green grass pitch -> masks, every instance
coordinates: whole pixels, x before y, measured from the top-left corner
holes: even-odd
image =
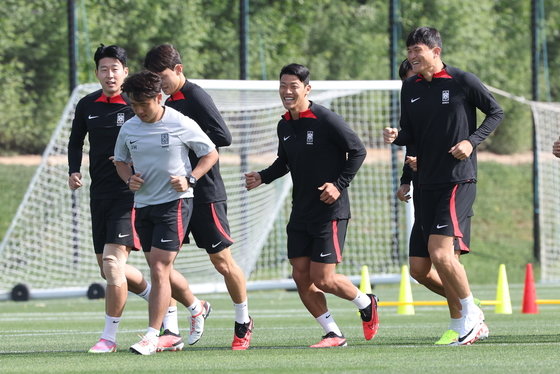
[[[496,314],[493,307],[484,307],[490,334],[489,340],[462,347],[439,347],[432,344],[447,327],[448,315],[446,308],[441,306],[416,306],[414,316],[398,315],[395,307],[380,307],[380,330],[375,338],[368,342],[363,339],[360,320],[352,303],[328,295],[330,309],[348,340],[348,348],[310,349],[309,345],[317,342],[324,332],[303,307],[296,292],[282,291],[250,292],[250,312],[256,322],[251,348],[247,351],[230,351],[233,332],[233,308],[227,294],[198,295],[212,302],[214,310],[206,322],[204,337],[195,346],[187,346],[182,352],[165,352],[150,356],[137,356],[128,351],[129,346],[139,340],[138,335],[144,333],[147,323],[147,303],[131,294],[118,335],[119,352],[107,355],[94,355],[85,353],[97,340],[103,327],[104,300],[73,299],[33,300],[21,303],[0,302],[0,373],[187,373],[451,373],[516,373],[520,372],[543,373],[556,372],[560,363],[560,305],[540,305],[538,314],[521,314],[522,285],[510,285],[513,315]],[[397,301],[399,285],[379,285],[373,289],[382,301]],[[560,286],[545,286],[537,284],[538,299],[557,299]],[[475,295],[483,300],[493,300],[496,296],[495,286],[486,285],[473,288]],[[440,299],[414,283],[411,290],[415,301]],[[180,324],[184,335],[187,327],[186,309],[180,308]]]

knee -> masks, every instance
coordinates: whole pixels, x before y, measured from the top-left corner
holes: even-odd
[[[423,283],[426,279],[429,272],[429,268],[427,272],[426,269],[418,267],[411,266],[410,271],[410,273],[411,277],[420,283]]]
[[[126,283],[125,268],[125,263],[124,259],[119,257],[114,254],[103,255],[102,277],[106,280],[108,285],[112,285],[119,286],[124,283]]]
[[[294,268],[292,271],[292,277],[298,287],[300,285],[310,284],[309,274],[305,272],[301,271],[298,270]]]
[[[315,277],[311,276],[311,282],[318,288],[322,291],[324,292],[331,293],[332,287],[333,289],[332,281],[330,278],[320,277],[315,276]]]
[[[226,276],[232,273],[234,265],[231,260],[230,262],[225,258],[217,256],[211,256],[211,261],[214,267],[221,275]]]

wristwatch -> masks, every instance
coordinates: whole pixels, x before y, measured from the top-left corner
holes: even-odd
[[[188,181],[190,187],[194,188],[195,187],[197,182],[197,178],[192,175],[188,175],[187,177],[187,181]]]

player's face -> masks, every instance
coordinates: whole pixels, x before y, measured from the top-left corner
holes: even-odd
[[[308,95],[311,89],[311,86],[301,82],[297,76],[293,75],[285,74],[280,79],[279,93],[284,107],[292,113],[297,113],[302,112],[308,109],[309,105]]]
[[[438,71],[434,71],[438,66],[439,57],[440,55],[441,49],[438,47],[431,48],[424,44],[416,44],[407,48],[407,58],[412,66],[412,70],[415,74],[430,75],[427,73],[435,73]]]
[[[98,79],[102,86],[102,89],[105,95],[109,97],[120,94],[122,85],[128,74],[128,68],[123,66],[119,60],[115,58],[106,57],[101,59],[95,72]]]
[[[176,65],[174,69],[172,70],[168,68],[161,72],[157,73],[162,79],[162,88],[163,92],[167,95],[172,95],[181,89],[182,85],[182,66]]]
[[[163,113],[163,108],[161,105],[162,97],[162,93],[153,98],[142,98],[137,100],[134,95],[130,95],[131,108],[134,112],[143,122],[150,123],[154,123],[160,120]]]

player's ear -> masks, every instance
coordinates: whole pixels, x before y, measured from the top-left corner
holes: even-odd
[[[176,64],[174,68],[174,72],[178,75],[182,74],[183,72],[183,65],[181,64]]]
[[[433,51],[434,57],[441,57],[441,48],[436,46],[437,47],[434,47],[432,51]]]
[[[305,87],[305,93],[307,96],[310,92],[311,90],[311,85],[309,84],[308,83]]]
[[[129,72],[129,70],[127,66],[126,65],[123,69],[125,77],[127,77]]]

